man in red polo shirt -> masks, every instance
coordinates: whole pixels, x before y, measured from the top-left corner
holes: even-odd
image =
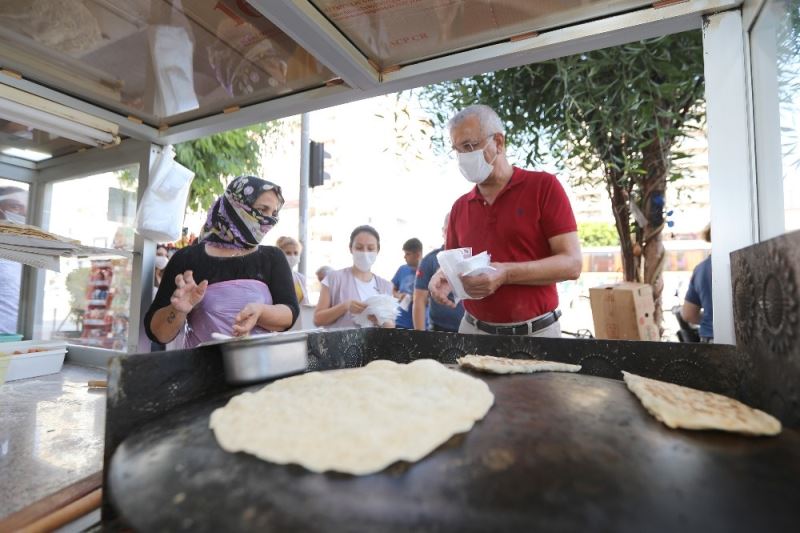
[[[490,106],[476,105],[467,108],[455,115],[448,124],[453,148],[457,154],[460,170],[467,180],[476,184],[474,189],[457,200],[452,207],[447,233],[446,249],[471,247],[473,255],[487,250],[497,271],[473,276],[461,276],[466,293],[477,299],[463,301],[466,312],[459,328],[460,333],[487,334],[509,334],[560,337],[558,298],[555,283],[580,276],[582,262],[575,218],[567,196],[555,176],[544,172],[527,171],[513,166],[508,162],[502,121]],[[432,278],[429,288],[432,298],[444,305],[453,305],[446,297],[452,289],[441,271]]]

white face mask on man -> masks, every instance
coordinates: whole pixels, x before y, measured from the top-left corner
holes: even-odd
[[[356,251],[352,252],[354,267],[363,272],[369,272],[372,266],[375,262],[377,258],[377,252],[371,252]]]
[[[26,224],[26,217],[22,215],[16,213],[8,212],[3,212],[6,221],[17,224]]]
[[[286,258],[289,265],[291,269],[294,269],[299,263],[300,259],[299,255],[286,255]]]
[[[487,179],[493,169],[493,164],[497,157],[497,153],[491,162],[487,162],[484,156],[485,146],[483,149],[457,154],[458,159],[459,169],[464,177],[469,181],[476,184],[481,184]]]

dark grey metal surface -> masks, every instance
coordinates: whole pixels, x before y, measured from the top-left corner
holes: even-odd
[[[688,344],[600,340],[556,339],[525,337],[468,335],[369,328],[310,333],[308,340],[308,357],[309,371],[362,366],[374,359],[383,358],[404,362],[426,357],[453,364],[458,356],[468,353],[542,359],[581,364],[583,374],[621,379],[621,370],[740,398],[744,370],[749,363],[748,355],[729,345]],[[113,359],[110,368],[104,462],[106,468],[117,446],[140,427],[169,413],[180,406],[233,390],[225,381],[222,358],[218,345],[187,350],[131,355]],[[114,519],[114,513],[104,492],[103,516],[106,521]]]
[[[737,345],[741,351],[749,354],[748,364],[743,375],[742,396],[748,402],[772,413],[787,425],[800,426],[800,230],[731,253],[731,268]]]
[[[208,415],[233,393],[180,408],[138,430],[117,448],[109,467],[107,491],[125,522],[142,531],[540,531],[795,531],[800,510],[800,433],[789,429],[777,438],[754,438],[720,433],[670,430],[651,418],[620,381],[582,375],[550,374],[486,377],[497,401],[484,420],[467,434],[456,436],[419,463],[399,463],[378,474],[363,477],[311,473],[300,467],[270,464],[243,453],[229,454],[219,448],[208,426]]]

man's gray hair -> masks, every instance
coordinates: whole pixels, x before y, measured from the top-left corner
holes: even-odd
[[[460,111],[447,122],[448,132],[470,117],[477,117],[483,133],[488,136],[497,133],[504,134],[503,122],[495,111],[491,107],[481,104],[478,104],[467,107]]]

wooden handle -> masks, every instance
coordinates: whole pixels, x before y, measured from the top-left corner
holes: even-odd
[[[51,531],[60,528],[100,507],[102,499],[102,489],[98,489],[44,517],[19,530],[22,533],[42,533]]]
[[[11,531],[20,531],[34,523],[40,521],[97,490],[102,486],[103,476],[101,471],[90,475],[0,520],[0,532]]]
[[[105,380],[91,380],[89,381],[88,382],[88,387],[91,388],[107,388],[107,381]]]

